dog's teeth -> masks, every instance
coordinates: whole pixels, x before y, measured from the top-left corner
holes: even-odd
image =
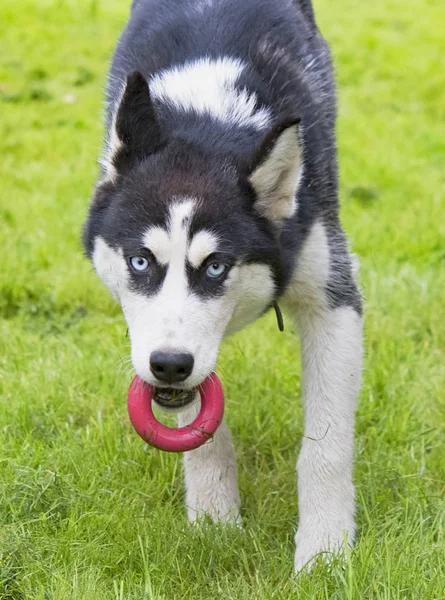
[[[174,408],[181,405],[184,406],[190,403],[194,398],[195,390],[177,390],[170,388],[157,388],[154,395],[154,400],[165,406],[170,404],[174,404]]]
[[[174,391],[169,389],[160,389],[156,390],[156,396],[166,401],[171,401],[174,396]]]

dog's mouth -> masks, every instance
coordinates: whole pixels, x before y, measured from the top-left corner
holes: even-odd
[[[195,400],[197,392],[197,388],[194,388],[186,390],[182,389],[166,388],[154,387],[153,400],[161,407],[165,409],[177,409],[188,406]]]

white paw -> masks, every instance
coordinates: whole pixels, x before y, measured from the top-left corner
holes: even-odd
[[[210,517],[213,522],[236,525],[241,525],[240,508],[240,498],[237,481],[237,466],[230,433],[225,422],[222,422],[212,441],[191,452],[185,453],[184,460],[186,491],[186,503],[189,522],[194,522],[206,516]]]
[[[314,565],[318,561],[329,563],[334,555],[340,554],[345,560],[345,543],[351,546],[354,540],[355,528],[353,520],[347,529],[339,530],[335,533],[325,530],[327,529],[313,530],[309,533],[305,533],[299,528],[295,537],[296,550],[294,560],[294,569],[295,573],[299,573],[305,567],[310,570]]]
[[[240,505],[238,499],[232,499],[232,501],[225,502],[221,497],[215,497],[213,498],[208,496],[205,499],[201,498],[199,502],[187,503],[187,512],[189,521],[193,523],[209,516],[214,523],[220,523],[232,525],[242,526],[242,521],[239,510]]]

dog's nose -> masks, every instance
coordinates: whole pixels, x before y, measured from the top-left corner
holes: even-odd
[[[150,357],[150,368],[154,376],[161,381],[169,383],[182,382],[191,374],[194,364],[194,358],[192,354],[188,353],[175,353],[164,351],[153,351]]]

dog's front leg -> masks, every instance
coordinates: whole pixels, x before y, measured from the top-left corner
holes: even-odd
[[[319,221],[313,227],[301,251],[293,278],[285,299],[286,307],[297,322],[301,337],[303,392],[305,416],[304,436],[297,465],[299,505],[299,524],[296,536],[295,568],[297,572],[316,555],[344,549],[345,538],[352,545],[355,533],[354,509],[353,458],[355,409],[361,382],[362,354],[362,331],[361,298],[356,286],[352,258],[348,256],[341,229],[332,237],[330,246],[324,225]]]
[[[205,515],[209,515],[214,522],[220,522],[241,524],[241,520],[239,512],[240,504],[240,498],[238,488],[237,465],[230,430],[224,420],[211,440],[200,447],[184,454],[184,468],[186,492],[186,504],[189,521],[193,522]],[[178,420],[180,427],[189,423],[195,418],[198,409],[194,406],[180,415]]]
[[[316,554],[340,550],[346,538],[351,545],[355,534],[354,507],[354,487],[352,482],[354,422],[356,402],[360,387],[362,354],[362,319],[353,307],[346,306],[320,311],[307,307],[300,307],[298,320],[301,334],[305,418],[304,437],[297,465],[299,504],[299,525],[295,540],[296,545],[295,568],[297,572]]]

